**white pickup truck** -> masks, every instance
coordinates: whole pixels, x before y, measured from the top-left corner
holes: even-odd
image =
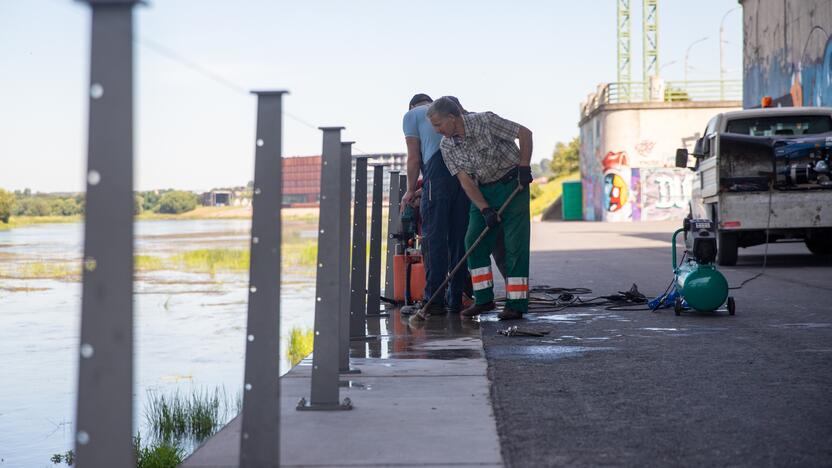
[[[774,108],[752,109],[718,114],[708,122],[703,137],[697,140],[692,155],[696,158],[690,212],[692,219],[707,218],[715,222],[718,229],[718,249],[717,260],[720,265],[733,265],[737,263],[738,248],[789,240],[803,240],[810,251],[819,255],[832,255],[832,107],[808,107],[804,108]],[[688,167],[688,149],[680,148],[676,155],[676,167]]]

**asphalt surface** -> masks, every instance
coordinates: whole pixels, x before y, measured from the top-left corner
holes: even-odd
[[[507,467],[573,466],[832,466],[832,259],[812,256],[802,244],[778,244],[770,247],[766,274],[732,293],[738,306],[735,317],[724,313],[675,315],[671,308],[660,311],[612,311],[597,307],[535,313],[510,324],[548,333],[545,337],[505,337],[496,333],[508,325],[485,315],[481,327],[502,454]],[[530,284],[563,287],[588,287],[597,295],[629,289],[633,282],[647,295],[661,294],[672,277],[669,238],[677,223],[534,223]],[[740,250],[739,266],[721,269],[732,287],[757,273],[762,265],[763,246]]]

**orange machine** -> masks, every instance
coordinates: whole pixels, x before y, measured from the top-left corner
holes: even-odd
[[[412,303],[418,300],[422,300],[425,286],[425,272],[421,254],[416,249],[408,248],[404,254],[396,254],[393,259],[394,287],[394,295],[393,299],[397,302],[405,303],[405,287],[409,275],[409,292],[408,303]],[[408,268],[410,271],[408,275]]]

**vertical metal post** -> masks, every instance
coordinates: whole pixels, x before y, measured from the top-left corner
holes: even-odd
[[[400,174],[399,185],[398,203],[401,205],[401,201],[407,189],[407,174]],[[401,209],[397,213],[397,218],[399,224],[401,221]]]
[[[136,0],[87,0],[92,9],[87,172],[79,374],[75,442],[76,466],[82,468],[93,467],[135,467],[134,451],[132,446],[133,362],[133,50],[133,8]]]
[[[367,263],[366,254],[366,243],[367,235],[366,231],[367,217],[367,157],[357,157],[355,161],[355,187],[354,191],[353,218],[352,253],[350,312],[350,337],[355,338],[366,338],[366,301],[367,297],[366,282]]]
[[[383,179],[384,165],[374,165],[371,217],[370,247],[368,273],[367,292],[367,317],[378,317],[380,314],[380,303],[381,241],[382,231],[381,227],[382,217]]]
[[[282,97],[285,91],[252,91],[257,97],[257,122],[255,148],[253,207],[250,248],[249,286],[243,403],[239,467],[279,467],[279,434],[280,406],[279,393],[280,315],[282,167]]]
[[[357,369],[351,368],[349,356],[350,350],[351,277],[350,272],[350,212],[351,190],[352,151],[351,147],[354,142],[341,142],[341,177],[340,181],[341,193],[341,227],[339,241],[340,266],[339,283],[339,291],[340,295],[339,304],[340,316],[339,327],[339,373],[344,374],[355,374],[361,371]]]
[[[390,175],[388,202],[388,219],[387,240],[386,253],[385,284],[384,297],[391,301],[394,295],[393,278],[393,258],[395,254],[395,245],[397,241],[393,236],[398,228],[399,204],[399,171],[391,170]]]
[[[343,127],[322,127],[323,137],[321,186],[316,285],[316,303],[315,307],[313,367],[311,381],[311,397],[308,403],[304,397],[297,406],[297,410],[335,410],[352,408],[350,400],[345,399],[343,404],[339,402],[339,351],[341,311],[340,302],[343,297],[339,288],[343,283],[340,277],[342,273],[341,267],[342,257],[340,250],[343,225],[341,221],[343,205],[341,199],[343,175],[341,168],[343,161],[340,134]]]

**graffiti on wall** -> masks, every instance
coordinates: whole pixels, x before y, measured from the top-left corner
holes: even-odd
[[[744,40],[745,62],[743,77],[743,104],[745,108],[759,107],[762,97],[771,96],[774,106],[832,106],[832,37],[828,22],[832,12],[832,4],[825,0],[803,0],[786,4],[781,12],[777,3],[762,1],[744,4],[745,15],[744,24],[746,35]],[[761,31],[775,31],[775,34],[760,34]]]
[[[581,150],[580,165],[582,181],[583,207],[584,220],[603,220],[602,204],[603,174],[601,166],[600,145],[601,124],[598,119],[593,124],[581,126]]]
[[[604,185],[603,186],[603,208],[606,212],[604,220],[613,221],[626,221],[632,219],[632,213],[630,187],[632,175],[628,156],[625,151],[614,152],[610,151],[605,156],[602,163]]]
[[[640,189],[639,209],[640,220],[647,221],[677,219],[682,219],[688,214],[693,178],[692,172],[684,169],[654,168],[656,169],[642,168],[639,173]]]

